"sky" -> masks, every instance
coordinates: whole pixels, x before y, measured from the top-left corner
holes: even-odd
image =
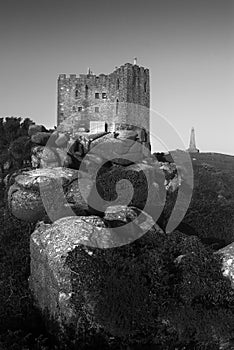
[[[158,115],[173,129],[184,145],[188,147],[191,127],[195,127],[197,147],[203,152],[218,152],[234,155],[234,101],[233,97],[234,83],[234,0],[228,0],[120,0],[116,1],[106,0],[9,0],[1,2],[0,21],[0,116],[14,116],[29,117],[37,123],[52,127],[56,125],[57,111],[57,76],[62,73],[86,74],[88,66],[96,74],[109,74],[117,67],[128,62],[133,63],[133,58],[137,57],[139,65],[150,69],[151,120],[152,148],[154,152],[161,151],[157,138],[161,139],[166,148],[180,148],[180,144],[175,136],[175,144],[168,140],[165,132],[161,135],[162,126],[158,121]]]

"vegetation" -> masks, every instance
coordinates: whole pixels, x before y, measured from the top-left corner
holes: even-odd
[[[213,238],[229,242],[233,241],[234,183],[232,175],[224,169],[224,161],[220,167],[206,162],[203,158],[201,161],[194,160],[195,188],[191,205],[184,221],[184,234],[178,230],[169,235],[149,233],[127,246],[105,250],[93,249],[93,256],[85,255],[79,247],[70,253],[67,264],[78,273],[92,306],[83,309],[81,316],[84,328],[80,327],[80,338],[76,344],[72,344],[75,349],[110,349],[115,350],[126,349],[158,349],[162,350],[189,349],[220,349],[220,343],[228,342],[228,348],[232,347],[231,341],[234,337],[234,293],[229,280],[221,274],[221,258],[210,249],[205,239]],[[59,344],[47,332],[44,321],[35,307],[28,285],[28,279],[30,272],[30,260],[29,239],[35,225],[21,222],[10,214],[4,201],[4,185],[1,181],[0,189],[0,350],[41,350],[72,349],[65,343]],[[30,143],[26,132],[31,122],[29,118],[23,121],[19,118],[0,118],[0,161],[2,177],[26,165],[30,148]],[[79,296],[74,295],[73,301],[77,311],[80,304]],[[169,212],[176,197],[175,193],[172,201],[168,201]],[[101,273],[93,274],[94,263]],[[71,266],[75,258],[82,263]],[[74,277],[73,283],[74,291],[78,282]],[[111,186],[111,193],[103,193],[107,196],[114,193]],[[6,163],[10,158],[10,166],[6,168]]]
[[[93,249],[93,254],[89,257],[79,248],[70,253],[69,264],[73,271],[79,273],[79,281],[74,277],[74,290],[80,287],[76,284],[82,283],[86,297],[86,303],[92,307],[82,308],[81,295],[74,295],[74,303],[78,312],[84,309],[83,320],[90,320],[93,328],[100,332],[100,325],[114,337],[117,343],[124,349],[128,348],[133,349],[143,345],[147,348],[154,346],[154,349],[173,349],[177,348],[192,349],[207,349],[213,345],[213,349],[219,349],[219,341],[234,338],[234,292],[228,279],[224,278],[221,272],[221,259],[219,255],[214,255],[211,250],[204,247],[198,238],[194,236],[189,237],[175,230],[170,236],[163,234],[147,234],[130,245],[112,249],[104,250]]]
[[[193,163],[195,184],[191,203],[183,222],[191,226],[195,230],[195,234],[199,237],[206,243],[217,243],[217,249],[234,241],[234,233],[233,229],[234,225],[234,173],[228,170],[224,167],[222,170],[207,163],[198,164],[195,162]]]
[[[234,225],[234,172],[230,171],[234,166],[234,157],[218,155],[208,154],[196,154],[196,158],[192,158],[194,177],[194,185],[191,202],[184,218],[177,228],[179,230],[188,235],[196,235],[201,239],[202,243],[217,250],[233,242],[234,240],[234,233],[233,229]],[[158,222],[161,227],[165,228],[172,211],[177,198],[178,191],[167,193],[167,200]],[[182,185],[179,189],[182,196],[186,193],[186,189]]]
[[[13,217],[2,204],[0,211],[0,301],[0,346],[1,350],[20,350],[25,349],[40,350],[55,349],[49,345],[50,340],[46,332],[41,318],[34,306],[32,297],[28,287],[28,280],[30,269],[29,238],[34,229],[34,225],[25,223]]]
[[[21,169],[30,158],[30,151],[31,147],[30,138],[28,135],[28,129],[31,124],[35,124],[28,118],[23,120],[21,118],[13,117],[8,117],[4,118],[0,118],[0,172],[2,177],[11,170]]]

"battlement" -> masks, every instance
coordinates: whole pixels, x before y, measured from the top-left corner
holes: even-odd
[[[125,63],[126,64],[119,66],[121,67],[115,67],[115,70],[112,72],[108,74],[101,73],[98,75],[92,74],[94,73],[86,74],[63,74],[59,74],[58,80],[72,79],[97,79],[106,77],[111,76],[116,74],[120,74],[124,69],[131,69],[136,70],[149,74],[149,69],[142,66],[138,66],[137,64]]]

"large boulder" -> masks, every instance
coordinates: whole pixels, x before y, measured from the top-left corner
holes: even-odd
[[[57,153],[54,148],[51,148],[43,146],[38,145],[33,147],[32,150],[31,160],[33,169],[34,168],[40,168],[38,167],[45,168],[52,168],[57,167],[59,166],[59,162],[60,160]]]
[[[229,278],[231,282],[233,289],[234,287],[234,243],[232,243],[219,250],[215,253],[221,255],[222,259],[223,269],[222,271],[224,276]]]
[[[29,126],[28,133],[29,136],[32,136],[38,133],[39,132],[45,132],[47,131],[45,127],[43,125],[33,124]]]
[[[165,203],[166,197],[166,191],[164,185],[165,178],[163,173],[160,169],[159,164],[153,166],[142,163],[135,164],[126,167],[118,166],[113,167],[108,171],[104,172],[97,176],[96,181],[96,187],[93,188],[88,199],[90,207],[97,210],[96,214],[104,213],[106,208],[111,205],[127,205],[136,207],[149,213],[154,218],[155,222],[160,215]]]
[[[66,153],[68,151],[64,148],[53,147],[43,146],[37,145],[32,148],[31,153],[31,159],[32,167],[35,168],[52,168],[64,166],[63,167],[78,169],[80,167],[76,166],[74,168],[74,162],[70,155]]]
[[[56,145],[59,147],[66,147],[68,143],[69,140],[67,135],[62,133],[60,133],[55,141]]]
[[[149,268],[157,270],[157,265],[150,266],[141,262],[146,258],[147,245],[149,245],[149,253],[158,238],[162,239],[165,235],[146,213],[132,208],[108,208],[104,219],[95,216],[83,217],[70,217],[62,218],[51,225],[39,225],[31,236],[30,244],[31,262],[30,286],[37,306],[46,317],[48,330],[61,339],[65,339],[81,346],[80,339],[82,332],[94,334],[101,329],[110,336],[124,337],[129,335],[133,337],[149,327],[148,322],[153,322],[153,312],[151,308],[155,295],[155,291],[147,279],[143,278],[144,273],[150,275]],[[126,258],[128,262],[128,269],[133,268],[132,275],[136,277],[134,281],[139,286],[135,297],[128,300],[119,300],[120,313],[114,316],[105,312],[104,304],[109,303],[106,293],[118,295],[123,289],[120,282],[110,290],[105,284],[119,264],[120,270],[118,276],[120,277],[127,272],[122,269]],[[140,238],[129,244],[120,246],[123,230],[119,231],[117,229],[131,222],[134,217],[134,224],[137,228],[136,232]],[[130,290],[132,281],[128,280],[129,286],[123,286]],[[129,310],[124,309],[126,301],[129,306]],[[135,319],[132,324],[131,315]],[[120,316],[125,311],[125,317]],[[136,271],[138,265],[141,270]],[[113,308],[119,307],[116,303]],[[138,223],[136,217],[140,217]],[[120,304],[124,302],[122,309]],[[104,311],[103,316],[100,311]]]
[[[53,221],[59,217],[68,216],[78,213],[86,216],[88,212],[88,206],[79,191],[79,186],[77,186],[78,176],[85,181],[85,184],[91,186],[93,182],[86,173],[79,172],[73,169],[61,168],[47,168],[45,169],[38,169],[25,172],[15,177],[15,183],[9,188],[8,195],[8,201],[9,207],[13,215],[22,220],[33,222],[41,220],[47,215]],[[72,211],[74,207],[75,212]]]
[[[34,134],[31,137],[31,141],[35,143],[36,144],[40,145],[45,146],[49,140],[51,136],[51,133],[49,132],[38,132]]]
[[[107,160],[112,160],[113,163],[123,165],[129,165],[142,160],[144,156],[141,143],[133,139],[136,138],[131,131],[131,135],[126,135],[118,138],[118,133],[114,134],[110,133],[92,141],[90,151],[91,153],[102,157]]]

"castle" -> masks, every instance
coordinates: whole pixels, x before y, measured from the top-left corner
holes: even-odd
[[[77,77],[74,73],[67,77],[66,74],[60,74],[58,78],[58,94],[57,125],[66,124],[79,132],[89,132],[94,133],[106,131],[113,132],[122,129],[133,129],[138,131],[140,141],[150,144],[149,137],[149,115],[150,99],[149,70],[143,67],[138,66],[135,58],[134,64],[127,63],[121,66],[108,75],[102,74],[96,76],[89,69],[87,74],[81,74]]]

